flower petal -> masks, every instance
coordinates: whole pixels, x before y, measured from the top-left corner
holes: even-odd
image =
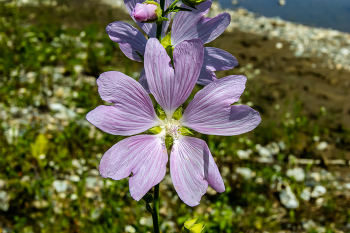
[[[204,57],[203,66],[206,66],[209,70],[213,71],[217,71],[228,70],[233,68],[238,65],[238,61],[237,60],[234,56],[227,52],[223,50],[217,48],[209,47],[205,47],[204,50]]]
[[[136,81],[130,77],[115,71],[102,73],[97,81],[99,88],[99,92],[103,100],[114,103],[114,106],[100,106],[88,113],[86,117],[88,121],[105,132],[116,135],[122,135],[127,136],[143,132],[157,125],[159,120],[155,112],[151,99],[142,86]]]
[[[147,40],[143,34],[139,30],[127,23],[121,21],[117,21],[110,24],[106,27],[106,31],[112,41],[119,43],[119,46],[123,53],[129,58],[133,60],[141,62],[142,61],[140,57],[136,52],[138,52],[142,55],[144,55],[145,48]]]
[[[145,72],[145,70],[143,67],[140,73],[139,81],[140,83],[149,95],[150,93],[151,95],[150,89],[149,91],[149,86],[147,80]]]
[[[202,39],[203,43],[208,43],[214,40],[224,32],[231,21],[231,16],[227,13],[222,13],[212,18],[206,17],[202,17],[208,12],[211,5],[211,1],[207,1],[195,7],[198,9],[189,12],[183,11],[176,14],[173,22],[171,39],[174,46],[185,40],[195,39],[198,38]],[[189,8],[183,4],[182,3],[182,7]]]
[[[223,180],[207,145],[203,140],[191,137],[183,136],[178,139],[180,140],[174,142],[172,152],[170,158],[170,171],[173,184],[181,200],[190,206],[195,206],[199,204],[201,197],[207,192],[208,182],[215,191],[224,192],[225,190]]]
[[[212,2],[210,1],[205,1],[207,2],[202,3],[195,7],[198,9],[192,10],[194,9],[190,8],[184,4],[181,5],[181,7],[185,8],[189,8],[193,12],[181,11],[175,14],[174,21],[173,20],[171,39],[174,46],[185,40],[199,38],[198,35],[197,25],[199,21],[203,16],[203,15],[207,14],[211,6]]]
[[[154,38],[156,37],[156,33],[157,27],[156,23],[141,23],[136,21],[132,15],[132,11],[133,11],[137,3],[142,3],[145,1],[143,0],[124,0],[124,2],[128,12],[133,19],[138,25],[150,38]],[[162,37],[164,37],[170,23],[170,21],[165,21],[167,22],[163,22],[162,27]],[[172,0],[166,0],[165,3],[165,10],[172,2]],[[171,19],[171,15],[169,14],[164,17],[166,17],[170,20]],[[161,2],[158,0],[154,0],[158,3]]]
[[[173,52],[174,58],[174,64],[176,71],[175,75],[171,63],[171,61],[165,50],[158,40],[151,38],[146,45],[145,60],[145,70],[150,91],[154,96],[157,102],[160,104],[167,114],[168,118],[171,118],[174,112],[189,96],[198,78],[203,61],[203,45],[200,39],[185,41],[175,47]]]
[[[166,171],[166,165],[168,160],[167,151],[160,138],[154,135],[139,135],[127,138],[117,143],[106,152],[101,160],[99,168],[100,173],[103,177],[118,180],[128,177],[132,172],[133,174],[129,180],[130,193],[133,198],[138,201],[154,186],[160,182],[164,178]]]
[[[205,87],[197,93],[186,109],[180,121],[182,125],[189,127],[201,133],[207,134],[222,135],[228,136],[241,134],[253,130],[261,121],[260,114],[256,111],[247,106],[241,105],[230,106],[239,99],[245,88],[246,77],[239,75],[233,75],[215,81]]]
[[[197,83],[203,85],[207,85],[217,79],[215,74],[214,71],[228,70],[238,65],[238,62],[234,56],[233,56],[229,53],[223,50],[217,48],[209,47],[204,47],[204,59],[202,68]]]
[[[212,41],[222,34],[226,29],[230,23],[231,21],[231,17],[229,13],[224,12],[224,13],[219,14],[213,18],[203,17],[199,20],[196,26],[196,29],[198,33],[198,37],[194,37],[202,39],[203,43],[208,43]]]

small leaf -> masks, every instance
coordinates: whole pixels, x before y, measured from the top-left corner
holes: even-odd
[[[146,203],[152,203],[154,200],[153,196],[151,194],[147,193],[142,199],[146,201]]]
[[[194,225],[189,229],[191,233],[201,233],[205,227],[203,222],[199,223],[198,223]]]
[[[184,227],[188,229],[189,229],[194,225],[198,218],[194,218],[196,219],[189,220],[184,223]]]

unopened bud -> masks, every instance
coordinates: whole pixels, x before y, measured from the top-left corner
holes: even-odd
[[[157,14],[156,10],[160,7],[155,4],[150,3],[152,4],[142,3],[144,4],[137,3],[132,13],[132,14],[137,22],[142,22],[153,21],[157,20]]]

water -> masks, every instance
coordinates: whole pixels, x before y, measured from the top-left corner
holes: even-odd
[[[267,17],[274,17],[278,16],[282,19],[307,25],[325,28],[330,28],[345,32],[350,32],[350,0],[285,0],[286,4],[283,6],[279,6],[278,0],[238,0],[238,5],[233,5],[230,0],[218,0],[223,8],[229,8],[234,9],[239,7],[243,7],[249,11],[254,12]]]

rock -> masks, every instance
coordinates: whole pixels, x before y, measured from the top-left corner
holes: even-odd
[[[251,152],[251,150],[249,154],[248,151],[240,150],[239,151],[238,149],[237,154],[240,159],[249,159],[249,157]]]
[[[35,200],[35,202],[34,200],[32,204],[35,208],[39,209],[43,209],[48,207],[49,205],[47,201],[43,200]]]
[[[6,191],[2,190],[0,192],[0,209],[4,211],[6,211],[10,208],[9,207],[10,196]]]
[[[316,146],[316,147],[317,150],[321,151],[325,150],[328,146],[327,142],[323,142],[325,141],[321,142]]]
[[[259,155],[263,157],[272,157],[272,155],[270,151],[271,150],[266,149],[268,148],[262,147],[259,149]]]
[[[305,178],[305,173],[303,169],[298,167],[295,167],[297,168],[289,169],[287,170],[286,174],[288,177],[292,177],[297,181],[299,182],[304,180]]]
[[[65,180],[56,180],[53,182],[53,186],[56,191],[60,193],[61,192],[65,192],[67,190],[68,186],[68,182]]]
[[[308,187],[306,187],[306,189],[305,187],[300,195],[300,198],[306,201],[309,201],[311,196],[310,188]]]
[[[299,203],[295,195],[292,191],[289,185],[281,189],[279,195],[281,203],[287,208],[290,209],[295,209],[299,207]]]
[[[129,225],[125,226],[125,232],[130,233],[135,233],[136,232],[135,228]]]
[[[236,172],[242,176],[245,180],[249,180],[253,178],[255,175],[254,171],[253,173],[252,170],[250,168],[238,167],[237,169],[236,167]]]
[[[320,185],[319,185],[315,187],[311,194],[312,199],[313,198],[317,198],[325,194],[326,192],[326,188]]]
[[[286,1],[284,0],[279,0],[278,3],[280,6],[284,6],[286,3]]]
[[[277,49],[282,49],[283,48],[283,44],[281,42],[277,42],[279,43],[275,43],[277,44],[275,45]]]
[[[76,175],[72,175],[71,177],[70,175],[70,180],[73,182],[79,182],[80,181],[80,177]]]

